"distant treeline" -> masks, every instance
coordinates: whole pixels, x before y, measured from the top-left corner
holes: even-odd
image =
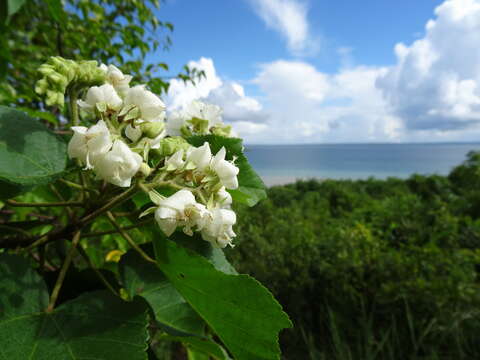
[[[272,290],[294,320],[296,328],[283,334],[282,345],[286,359],[480,359],[480,290],[479,286],[480,244],[480,153],[471,152],[464,163],[457,167],[447,176],[413,176],[406,180],[391,179],[305,181],[269,188],[269,198],[253,208],[238,208],[238,246],[229,252],[229,257],[240,271],[251,274]]]

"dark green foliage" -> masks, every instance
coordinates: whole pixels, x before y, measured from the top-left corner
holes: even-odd
[[[7,105],[15,104],[27,108],[41,109],[40,98],[34,93],[34,84],[38,77],[36,72],[39,66],[51,56],[56,55],[75,60],[91,59],[108,64],[121,65],[121,70],[134,76],[133,83],[147,83],[152,91],[159,94],[168,90],[168,81],[159,77],[169,67],[161,61],[147,61],[146,57],[160,48],[167,49],[171,44],[170,34],[173,30],[173,24],[158,19],[157,14],[160,4],[160,0],[137,1],[133,0],[69,0],[62,2],[58,0],[31,0],[25,1],[9,0],[9,4],[15,4],[14,9],[8,9],[9,20],[8,24],[3,24],[2,8],[0,5],[0,44],[2,48],[0,56],[0,103]],[[187,81],[203,76],[203,72],[185,67],[177,77]],[[18,11],[21,2],[23,6]]]
[[[240,272],[249,273],[270,288],[294,320],[297,330],[285,333],[283,344],[286,357],[295,359],[305,355],[306,344],[315,345],[315,359],[398,359],[429,358],[455,359],[480,357],[477,335],[480,330],[480,293],[478,272],[480,265],[480,154],[471,153],[467,161],[453,170],[449,177],[416,175],[404,181],[399,179],[354,181],[300,181],[294,184],[269,188],[268,199],[250,209],[243,207],[237,209],[239,222],[237,229],[239,245],[228,254]],[[452,346],[443,345],[448,338]]]
[[[45,311],[48,301],[48,292],[43,280],[32,268],[27,260],[15,255],[1,254],[0,259],[0,307],[0,333],[2,339],[0,353],[0,358],[12,360],[37,359],[105,359],[109,358],[135,360],[145,359],[148,339],[146,305],[139,297],[130,303],[125,302],[106,291],[85,293],[74,300],[66,302],[50,313]]]

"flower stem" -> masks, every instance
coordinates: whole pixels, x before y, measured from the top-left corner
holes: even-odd
[[[100,208],[89,214],[83,217],[79,222],[80,225],[84,225],[90,222],[100,215],[108,211],[117,205],[133,196],[138,190],[138,186],[132,186],[131,188],[113,198],[107,203]]]
[[[52,312],[58,298],[59,293],[64,281],[67,272],[70,265],[77,246],[80,240],[81,231],[77,231],[74,235],[71,245],[61,269],[50,298],[49,304],[45,312]]]
[[[73,126],[78,126],[79,122],[79,117],[77,101],[78,97],[78,91],[74,88],[72,88],[69,93],[69,105],[70,109],[71,121]]]

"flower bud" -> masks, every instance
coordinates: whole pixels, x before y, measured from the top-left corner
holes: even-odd
[[[157,155],[162,156],[171,156],[176,152],[182,149],[186,151],[186,150],[190,148],[191,146],[184,138],[176,136],[172,137],[165,138],[160,140],[159,147],[155,151]]]
[[[231,137],[232,135],[232,129],[231,125],[225,125],[221,126],[217,126],[212,128],[211,131],[213,134],[226,137]]]
[[[147,177],[149,176],[152,170],[144,161],[140,166],[138,172],[142,174],[142,176],[146,178]]]
[[[127,125],[125,129],[125,136],[133,142],[137,142],[140,138],[142,135],[142,131],[140,127],[133,127],[131,124]]]
[[[152,139],[155,138],[164,131],[165,125],[166,124],[162,121],[154,121],[150,122],[146,122],[141,124],[140,126],[142,131],[144,135]]]
[[[105,74],[97,65],[97,61],[83,61],[77,62],[59,57],[51,57],[47,62],[43,64],[38,68],[38,72],[43,76],[38,80],[34,90],[40,95],[46,95],[46,102],[48,106],[55,105],[62,108],[64,105],[64,97],[67,87],[74,83],[78,91],[87,86],[100,85],[105,82]]]

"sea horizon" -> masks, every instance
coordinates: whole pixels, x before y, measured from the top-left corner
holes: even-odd
[[[411,142],[407,143],[349,143],[269,144],[245,144],[245,153],[254,168],[262,178],[267,186],[280,185],[294,182],[299,179],[349,179],[353,180],[370,178],[385,179],[389,177],[406,178],[414,174],[430,175],[434,174],[447,175],[451,169],[464,161],[469,151],[480,150],[480,142]]]

